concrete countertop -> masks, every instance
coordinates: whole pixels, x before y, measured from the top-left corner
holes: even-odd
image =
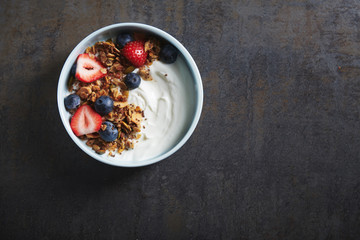
[[[358,0],[300,1],[201,1],[89,1],[85,2],[61,1],[25,1],[14,0],[0,2],[0,62],[1,66],[0,111],[1,154],[0,163],[0,239],[358,239],[360,234],[360,28],[360,4]],[[67,56],[80,40],[97,29],[117,22],[141,22],[163,29],[178,39],[194,57],[202,76],[204,88],[204,106],[199,124],[189,141],[175,154],[162,162],[142,168],[117,168],[103,164],[89,157],[74,144],[61,123],[56,102],[57,81],[63,64]]]

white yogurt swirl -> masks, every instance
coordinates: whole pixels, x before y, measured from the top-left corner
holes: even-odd
[[[136,89],[130,91],[128,102],[140,106],[144,111],[145,117],[142,123],[144,127],[141,131],[141,137],[135,145],[134,149],[128,150],[116,155],[113,159],[115,161],[118,159],[129,161],[139,161],[155,157],[165,152],[177,143],[179,138],[184,135],[189,119],[189,103],[193,101],[187,94],[187,89],[190,85],[191,77],[185,63],[182,58],[178,58],[176,62],[172,64],[165,64],[159,61],[155,61],[150,67],[150,73],[153,79],[152,81],[146,81],[142,80],[140,86]]]

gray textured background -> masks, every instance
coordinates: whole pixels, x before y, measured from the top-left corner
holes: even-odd
[[[0,239],[359,239],[360,231],[360,103],[360,2],[355,0],[303,1],[200,1],[100,1],[96,2],[48,1],[13,1],[0,1],[0,64],[1,68],[0,97]],[[90,158],[75,145],[65,131],[58,114],[56,99],[57,82],[64,61],[76,44],[93,31],[109,24],[129,21],[147,23],[168,32],[182,42],[197,62],[204,83],[204,105],[201,119],[192,137],[176,154],[157,164],[142,168],[130,169],[111,167]]]

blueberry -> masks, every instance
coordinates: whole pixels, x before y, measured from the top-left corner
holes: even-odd
[[[76,109],[80,104],[80,98],[79,96],[75,94],[70,94],[72,95],[68,95],[64,100],[65,107],[69,110],[74,109]]]
[[[159,56],[161,61],[168,64],[173,63],[176,61],[178,53],[178,50],[173,46],[169,44],[163,46],[160,51]]]
[[[111,142],[117,139],[118,135],[118,130],[114,124],[108,121],[103,122],[103,124],[107,126],[105,130],[100,129],[99,132],[100,136],[103,140],[107,142]]]
[[[113,109],[114,104],[112,99],[108,96],[100,96],[96,101],[94,105],[96,112],[100,114],[101,115],[105,115],[111,112]]]
[[[132,35],[133,34],[127,33],[121,33],[117,36],[116,40],[116,44],[120,47],[118,48],[122,48],[129,42],[134,41],[134,39]]]
[[[71,76],[75,77],[77,64],[75,62],[71,68],[70,73]]]
[[[135,73],[131,73],[127,74],[124,81],[128,89],[131,90],[136,88],[140,85],[141,79],[139,75]]]

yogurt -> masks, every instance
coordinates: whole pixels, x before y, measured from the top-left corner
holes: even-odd
[[[164,153],[178,143],[178,140],[182,138],[189,126],[193,109],[189,108],[194,100],[188,93],[193,91],[187,88],[192,86],[190,73],[183,59],[180,56],[174,64],[165,64],[160,61],[155,61],[150,67],[150,74],[154,80],[148,81],[142,80],[140,85],[137,89],[131,90],[127,102],[140,106],[144,111],[145,116],[142,125],[145,127],[140,130],[141,137],[137,141],[134,148],[125,151],[110,158],[111,161],[140,161],[158,156]]]

